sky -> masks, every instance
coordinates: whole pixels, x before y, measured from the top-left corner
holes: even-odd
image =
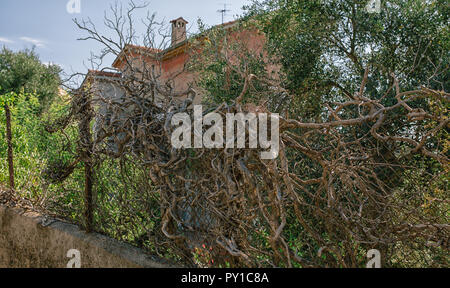
[[[101,46],[93,41],[79,41],[78,38],[88,35],[77,28],[73,22],[74,18],[81,20],[90,18],[96,26],[99,32],[106,31],[103,21],[104,14],[116,0],[4,0],[0,0],[0,47],[4,46],[15,51],[33,47],[39,55],[42,62],[58,64],[68,75],[75,72],[85,73],[90,66],[88,61],[91,51],[96,53],[100,51]],[[225,22],[233,20],[244,12],[240,9],[245,5],[249,4],[249,0],[147,0],[149,5],[146,11],[142,11],[136,15],[138,19],[145,16],[147,11],[151,13],[156,12],[158,20],[164,20],[168,22],[181,16],[189,22],[190,34],[197,31],[197,19],[201,19],[206,25],[216,25],[222,23],[222,16],[216,11],[223,8],[223,4],[227,3],[227,9],[230,10],[225,17]],[[71,5],[72,9],[66,9],[69,1],[79,1],[80,5],[79,14],[76,5]],[[103,66],[107,67],[112,64],[113,58],[109,58],[104,61]],[[128,0],[118,0],[125,8],[128,4]],[[137,27],[138,34],[142,34],[145,30],[139,31],[141,27]],[[144,3],[144,0],[134,0],[135,3]]]

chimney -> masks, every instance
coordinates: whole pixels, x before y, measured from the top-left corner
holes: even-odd
[[[184,19],[181,17],[179,18],[171,21],[172,25],[172,37],[171,46],[173,46],[186,40],[187,39],[186,32],[186,24],[188,24],[188,22]]]

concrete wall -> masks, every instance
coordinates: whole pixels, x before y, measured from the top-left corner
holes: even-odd
[[[80,258],[81,268],[165,268],[172,267],[168,263],[149,255],[134,247],[95,233],[87,235],[76,226],[53,220],[49,221],[37,213],[24,211],[16,208],[10,208],[0,205],[0,268],[66,268],[68,263],[72,259],[67,257],[68,250],[75,249],[80,251]]]

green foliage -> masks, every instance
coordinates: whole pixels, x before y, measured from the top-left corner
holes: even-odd
[[[268,39],[268,51],[279,58],[283,69],[286,87],[299,96],[294,107],[297,113],[307,119],[314,119],[317,114],[321,112],[324,102],[348,98],[349,94],[357,91],[364,75],[364,68],[370,67],[370,76],[366,88],[367,94],[380,99],[392,83],[392,73],[398,77],[401,88],[405,90],[416,89],[423,85],[430,88],[448,90],[449,86],[449,74],[448,70],[449,60],[450,36],[448,24],[449,8],[447,1],[443,0],[428,1],[416,0],[403,0],[383,1],[381,13],[368,13],[365,8],[368,1],[357,0],[347,1],[319,1],[301,0],[295,1],[267,0],[258,2],[248,8],[248,15],[257,18]]]
[[[45,185],[41,174],[47,162],[57,158],[65,157],[70,159],[71,153],[64,149],[68,139],[61,135],[52,135],[45,130],[46,121],[45,117],[59,117],[66,113],[66,102],[58,95],[48,109],[41,117],[35,116],[41,109],[41,105],[36,94],[22,92],[20,93],[10,92],[5,95],[1,95],[0,99],[9,99],[10,103],[15,103],[11,106],[12,122],[12,134],[16,182],[18,191],[22,191],[23,195],[31,199],[38,201],[43,197],[48,197],[49,190],[59,193],[59,187]],[[8,177],[6,132],[5,114],[4,109],[0,109],[0,130],[2,134],[0,138],[0,183],[7,183]],[[76,136],[70,128],[66,135],[69,137],[70,141],[74,141]]]
[[[4,107],[6,105],[10,106],[14,103],[15,99],[15,95],[16,96],[14,92],[10,92],[2,95],[0,93],[0,107]],[[1,91],[1,86],[0,89]]]
[[[25,50],[16,53],[4,47],[0,54],[0,95],[7,95],[12,92],[17,93],[33,93],[39,101],[40,105],[36,112],[40,113],[48,108],[58,92],[60,81],[59,74],[61,70],[57,65],[46,65],[41,63],[37,54],[32,50]]]

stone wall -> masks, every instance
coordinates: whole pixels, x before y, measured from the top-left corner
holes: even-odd
[[[74,249],[79,251],[81,268],[163,268],[174,267],[162,260],[144,253],[143,251],[130,245],[126,244],[96,233],[88,234],[80,230],[77,226],[53,220],[49,220],[34,212],[27,212],[17,208],[10,208],[0,205],[0,268],[66,268],[72,258],[67,257],[68,251]]]

